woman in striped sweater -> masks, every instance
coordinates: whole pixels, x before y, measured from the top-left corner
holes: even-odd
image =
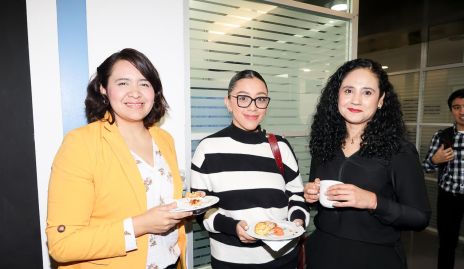
[[[252,222],[263,220],[292,221],[298,225],[307,225],[309,221],[309,213],[303,197],[303,186],[296,159],[292,149],[287,140],[277,135],[285,171],[284,176],[280,174],[264,131],[259,126],[265,116],[270,99],[266,83],[260,74],[252,70],[245,70],[236,74],[230,81],[225,104],[233,117],[232,124],[224,129],[203,139],[198,146],[193,158],[191,183],[193,191],[203,191],[208,195],[218,196],[220,200],[216,207],[209,210],[198,218],[199,223],[203,225],[210,235],[212,267],[224,269],[231,268],[296,268],[297,262],[296,239],[280,250],[274,251],[262,242],[248,235],[246,230],[254,228],[247,225]]]

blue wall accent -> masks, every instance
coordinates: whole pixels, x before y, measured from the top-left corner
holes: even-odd
[[[88,63],[87,23],[86,12],[86,0],[57,0],[57,15],[59,55],[62,105],[63,129],[64,134],[73,129],[86,124],[84,100],[86,96],[86,87],[89,80]]]

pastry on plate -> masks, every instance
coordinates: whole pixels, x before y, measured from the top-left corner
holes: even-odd
[[[197,206],[201,205],[201,199],[199,198],[190,198],[189,200],[189,204],[192,206]]]
[[[201,198],[202,196],[202,192],[186,192],[185,197],[186,198]]]
[[[267,235],[271,233],[273,233],[274,228],[278,225],[277,224],[271,221],[261,221],[256,224],[254,228],[254,232],[259,235]]]

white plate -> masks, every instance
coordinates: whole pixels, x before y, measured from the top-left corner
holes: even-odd
[[[185,212],[192,211],[197,212],[197,213],[201,211],[201,209],[205,209],[215,204],[219,201],[219,198],[215,196],[204,196],[206,197],[194,198],[184,198],[178,199],[176,200],[177,206],[177,208],[171,210],[171,212]],[[191,205],[191,200],[193,200],[195,199],[199,200],[199,203],[195,205]]]
[[[271,233],[272,234],[264,235],[259,235],[254,232],[255,226],[258,222],[253,222],[248,224],[249,229],[247,231],[248,235],[252,236],[252,237],[263,240],[286,240],[295,238],[301,236],[305,231],[305,230],[302,226],[298,226],[292,222],[288,221],[272,221],[274,222],[283,229],[284,233],[284,235],[280,236],[275,235]]]

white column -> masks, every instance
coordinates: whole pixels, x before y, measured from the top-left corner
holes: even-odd
[[[50,268],[50,264],[45,234],[47,207],[47,191],[51,165],[56,152],[62,140],[63,134],[62,118],[58,47],[58,41],[56,7],[56,0],[43,0],[39,1],[31,0],[26,0],[27,10],[28,35],[33,113],[37,179],[42,244],[43,262],[43,268]]]

